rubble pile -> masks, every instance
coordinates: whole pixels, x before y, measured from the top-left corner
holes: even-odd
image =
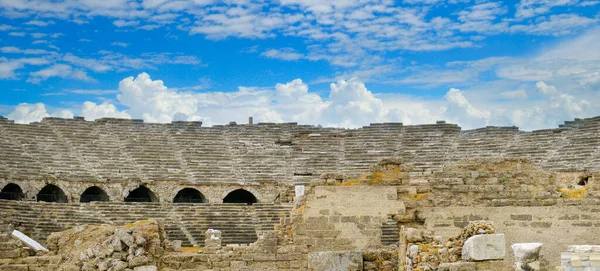
[[[382,249],[378,250],[368,250],[363,252],[363,271],[388,271],[397,270],[398,263],[397,250],[389,249]]]
[[[468,225],[462,229],[460,234],[456,237],[449,239],[444,246],[444,248],[440,250],[440,255],[441,253],[444,262],[455,262],[459,261],[462,257],[462,249],[467,239],[475,235],[490,234],[495,234],[495,229],[491,221],[481,221],[470,221]]]
[[[441,241],[441,237],[433,236],[433,234],[426,234],[423,230],[411,228],[403,229],[401,233],[404,244],[403,248],[404,256],[403,266],[406,271],[418,270],[423,271],[436,270],[441,263],[452,263],[462,261],[462,250],[466,240],[475,235],[492,234],[496,233],[492,222],[488,221],[470,221],[468,225],[462,229],[459,235],[450,239],[444,243]]]
[[[105,225],[83,225],[62,232],[54,233],[48,238],[47,245],[51,252],[62,255],[64,262],[60,265],[64,270],[101,271],[122,271],[126,270],[143,271],[157,270],[157,262],[167,249],[172,249],[167,240],[163,225],[155,220],[145,220],[120,227]]]
[[[415,270],[426,271],[436,270],[441,261],[439,252],[441,248],[443,248],[440,237],[433,237],[420,229],[409,228],[402,231],[402,235],[401,239],[405,242],[402,250],[405,254],[403,265],[405,271],[411,271]]]

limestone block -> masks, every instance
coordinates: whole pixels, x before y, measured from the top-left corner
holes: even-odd
[[[457,262],[453,263],[441,263],[438,267],[437,271],[475,271],[476,267],[475,263],[469,262]]]
[[[132,259],[128,261],[129,267],[133,267],[142,266],[148,263],[149,261],[149,259],[145,256],[139,256],[141,257],[136,257],[130,258]]]
[[[462,259],[466,261],[479,261],[492,260],[503,259],[505,256],[505,239],[504,234],[486,234],[482,235],[476,235],[471,237],[467,240],[463,246],[462,255]]]
[[[21,250],[19,249],[16,249],[12,250],[0,251],[0,259],[5,258],[19,258],[21,255]]]
[[[516,243],[511,246],[513,250],[515,258],[515,261],[524,264],[532,263],[538,260],[540,251],[543,244],[541,243]]]
[[[110,271],[122,271],[126,269],[127,267],[127,263],[118,260],[113,262],[111,267],[107,270]]]
[[[363,257],[362,252],[354,251],[324,251],[322,252],[313,252],[309,253],[308,258],[308,270],[313,271],[356,271],[363,270]]]
[[[423,230],[412,228],[408,228],[407,230],[406,228],[405,234],[407,241],[411,243],[424,241],[423,240],[424,236],[424,234]]]
[[[156,271],[159,269],[155,266],[151,265],[146,265],[148,266],[139,266],[134,268],[133,270],[136,271]]]
[[[115,232],[115,236],[117,236],[122,243],[129,247],[133,246],[133,245],[135,241],[134,237],[133,237],[124,230],[122,229],[120,229]]]

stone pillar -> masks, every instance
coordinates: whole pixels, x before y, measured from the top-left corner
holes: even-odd
[[[205,247],[221,247],[222,238],[221,231],[212,229],[208,229],[205,233]]]
[[[249,122],[248,123],[249,125],[253,125],[253,117],[249,117]]]
[[[302,199],[305,193],[305,186],[303,185],[296,185],[295,188],[295,195],[296,199],[295,200],[296,202],[300,202]]]
[[[515,271],[536,271],[540,270],[539,254],[543,243],[516,243],[511,246],[513,250],[515,258]]]

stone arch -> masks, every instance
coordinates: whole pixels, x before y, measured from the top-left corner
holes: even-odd
[[[158,198],[155,193],[150,190],[150,189],[143,185],[140,185],[139,187],[129,192],[129,194],[125,197],[124,201],[127,202],[159,202]]]
[[[0,199],[11,200],[21,200],[24,198],[24,194],[20,186],[16,184],[12,183],[8,183],[8,184],[4,186],[0,193]]]
[[[216,198],[211,202],[216,202],[221,201],[229,194],[234,191],[240,189],[245,190],[249,192],[255,196],[257,200],[257,202],[271,202],[271,200],[267,195],[267,198],[265,198],[265,191],[262,191],[251,186],[247,186],[233,185],[234,186],[229,186],[219,189],[220,196],[217,196],[218,193],[215,193]]]
[[[85,203],[85,202],[100,201],[109,201],[109,197],[107,193],[104,190],[97,186],[92,186],[88,188],[81,194],[80,198],[80,202]]]
[[[206,203],[208,202],[206,198],[201,192],[196,189],[192,188],[184,188],[179,191],[173,199],[173,203]]]
[[[48,184],[42,188],[38,193],[36,197],[37,202],[38,201],[51,202],[64,203],[68,202],[68,199],[66,195],[62,189],[55,185],[51,184]]]
[[[258,201],[255,195],[250,192],[242,188],[231,191],[223,199],[223,203],[245,203],[249,205],[251,205],[258,202]]]

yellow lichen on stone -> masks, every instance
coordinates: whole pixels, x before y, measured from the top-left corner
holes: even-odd
[[[348,180],[340,183],[335,184],[338,186],[357,186],[361,185],[361,178],[359,177],[360,178]]]
[[[184,253],[190,253],[194,254],[201,250],[201,248],[199,247],[181,247],[181,252]]]
[[[584,198],[586,189],[585,187],[574,188],[572,189],[568,188],[564,187],[566,188],[560,188],[559,191],[561,193],[561,197],[564,198]]]

